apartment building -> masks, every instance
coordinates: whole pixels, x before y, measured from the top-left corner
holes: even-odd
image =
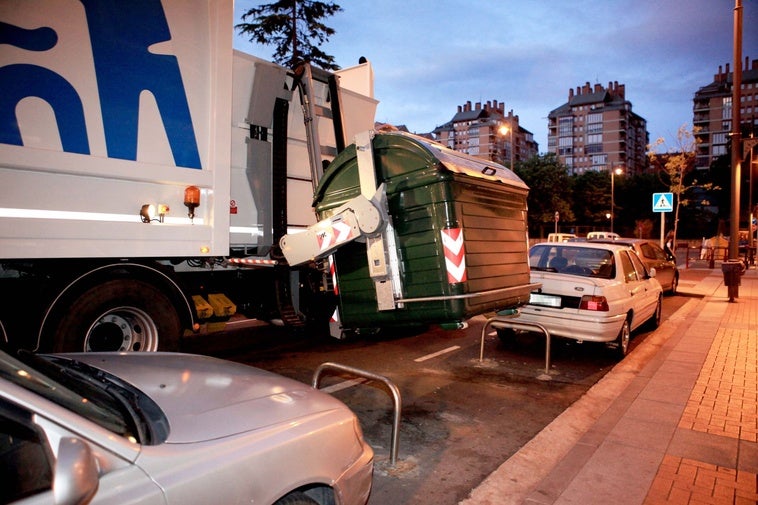
[[[725,68],[720,65],[712,83],[700,88],[695,94],[693,100],[693,125],[696,130],[695,135],[699,140],[696,167],[700,169],[707,169],[715,159],[728,153],[729,136],[732,131],[733,74],[730,70],[730,64],[726,63]],[[740,89],[741,131],[743,139],[752,136],[758,136],[758,61],[745,58]]]
[[[509,167],[514,163],[526,160],[538,154],[538,144],[534,141],[533,134],[519,125],[519,117],[510,110],[506,116],[504,103],[495,100],[484,103],[478,102],[473,105],[471,101],[467,101],[464,105],[458,106],[458,111],[450,121],[434,129],[432,133],[435,140],[452,149],[477,157],[497,162]]]
[[[556,154],[561,162],[567,166],[570,174],[579,174],[589,170],[601,171],[621,168],[625,173],[633,175],[647,170],[648,164],[646,153],[649,137],[646,127],[646,120],[632,111],[632,103],[625,98],[625,85],[615,81],[609,83],[607,89],[598,83],[592,87],[588,81],[584,86],[569,90],[567,102],[550,112],[548,116],[548,151]]]

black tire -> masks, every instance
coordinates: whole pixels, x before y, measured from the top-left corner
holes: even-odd
[[[675,274],[672,280],[672,283],[670,288],[668,292],[668,294],[672,296],[676,294],[678,289],[678,286],[679,278],[678,274]]]
[[[93,287],[84,292],[66,307],[59,307],[61,316],[53,323],[52,346],[53,352],[126,351],[139,351],[146,352],[178,350],[181,333],[181,320],[169,297],[152,284],[132,279],[116,279]]]
[[[306,495],[300,492],[296,492],[288,495],[284,497],[277,501],[274,505],[319,505],[318,502],[312,499]]]
[[[509,345],[513,345],[515,341],[517,334],[515,329],[511,328],[496,328],[496,332],[499,339],[502,344],[507,346]]]
[[[623,359],[628,353],[631,336],[629,321],[628,319],[625,319],[623,323],[619,333],[616,339],[613,344],[614,346],[614,352],[616,356],[619,360]]]
[[[653,330],[657,329],[660,325],[662,318],[662,300],[659,295],[654,313],[651,317],[647,322],[648,329]]]

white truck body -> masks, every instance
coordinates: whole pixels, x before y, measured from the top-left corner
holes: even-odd
[[[232,0],[5,0],[0,5],[0,281],[15,281],[4,289],[30,301],[0,307],[0,339],[12,340],[10,325],[31,332],[32,347],[82,351],[81,344],[63,345],[53,342],[63,330],[90,333],[108,317],[136,331],[160,316],[158,307],[180,306],[181,328],[197,327],[189,291],[172,276],[179,271],[234,272],[238,267],[225,261],[231,254],[266,258],[279,240],[271,225],[277,211],[272,204],[273,141],[272,134],[274,104],[279,99],[289,103],[286,136],[286,230],[298,230],[317,222],[311,205],[315,183],[309,160],[301,100],[290,70],[233,49],[234,18]],[[345,139],[372,128],[377,101],[373,97],[373,73],[368,62],[339,71]],[[157,334],[178,329],[179,321],[158,322],[149,338],[124,335],[119,349],[157,350]],[[198,188],[201,196],[191,220],[185,203],[185,189]],[[333,128],[326,122],[317,126],[322,145],[335,145]],[[247,286],[267,295],[276,291],[270,278]],[[90,323],[74,312],[86,312],[94,301],[110,296],[113,300],[92,310]],[[122,283],[113,287],[114,280],[136,279],[151,286],[150,296],[137,294],[145,284]],[[325,103],[329,88],[315,87],[312,100]],[[10,322],[27,309],[35,324]],[[150,205],[166,214],[140,216]],[[115,305],[138,306],[118,314]]]
[[[282,87],[288,70],[264,60],[232,50],[233,20],[232,2],[224,0],[189,0],[140,3],[143,13],[128,2],[91,2],[75,0],[35,1],[32,9],[22,1],[0,2],[0,21],[26,30],[0,47],[0,69],[5,83],[16,83],[13,96],[6,99],[4,117],[15,117],[21,145],[13,144],[7,121],[0,148],[0,258],[133,257],[209,257],[229,255],[230,246],[271,246],[266,219],[270,219],[271,205],[267,184],[271,163],[270,142],[248,138],[251,124],[270,128],[274,97],[293,95]],[[301,108],[290,106],[288,154],[289,224],[304,227],[316,221],[309,203],[313,194]],[[374,106],[370,77],[342,81],[348,115],[347,136],[373,127]],[[144,204],[165,205],[170,209],[162,222],[142,223],[139,213]],[[193,220],[189,220],[183,201],[186,186],[197,186],[202,194]],[[108,57],[132,61],[139,72],[114,73]],[[103,30],[91,29],[94,24],[114,21],[122,25],[114,37],[101,37]],[[33,40],[44,46],[51,29],[58,37],[53,47],[45,50],[28,50]],[[370,63],[345,72],[370,74]],[[61,97],[64,91],[70,94],[67,105],[47,97]],[[148,14],[158,19],[145,28],[143,20]],[[80,113],[70,102],[73,97],[81,103]],[[161,27],[161,8],[167,25]],[[354,93],[346,87],[363,86]],[[249,184],[252,178],[265,186]]]

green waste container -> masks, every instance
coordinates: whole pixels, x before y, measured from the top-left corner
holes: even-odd
[[[457,152],[423,138],[408,134],[393,132],[376,134],[372,143],[377,184],[385,183],[389,213],[393,229],[402,294],[395,310],[379,310],[373,281],[370,277],[365,243],[353,242],[338,249],[334,255],[341,323],[344,328],[373,328],[413,324],[457,324],[477,314],[519,306],[528,301],[531,289],[528,259],[526,184],[512,172],[501,165]],[[317,189],[314,203],[319,220],[327,218],[340,206],[360,194],[359,171],[355,145],[351,145],[338,155],[329,166]]]

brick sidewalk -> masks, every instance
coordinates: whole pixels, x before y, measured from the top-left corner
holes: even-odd
[[[461,505],[555,505],[758,504],[758,270],[751,269],[743,276],[736,303],[730,303],[720,268],[681,270],[679,292],[690,299],[597,384],[480,484]]]
[[[758,295],[755,288],[756,282],[747,277],[742,284],[737,302],[728,304],[704,364],[679,422],[679,429],[707,434],[699,439],[702,445],[722,448],[717,452],[700,451],[703,457],[695,459],[672,454],[670,450],[665,454],[644,504],[758,504],[758,478],[756,474],[755,447],[749,446],[758,442]],[[724,455],[732,445],[723,438],[737,440],[735,458]],[[753,458],[746,457],[752,450]]]

